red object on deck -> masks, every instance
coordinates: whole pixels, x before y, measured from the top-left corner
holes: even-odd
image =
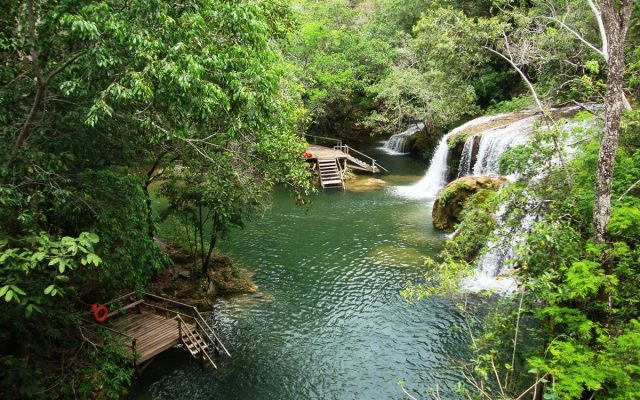
[[[93,314],[96,321],[101,323],[105,321],[108,316],[108,309],[103,305],[98,303],[94,303],[91,307],[91,311]]]
[[[303,156],[305,159],[309,159],[313,157],[312,153],[306,152],[305,153],[304,151]]]

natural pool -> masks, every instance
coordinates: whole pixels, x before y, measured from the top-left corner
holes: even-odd
[[[409,306],[398,294],[406,282],[422,278],[421,258],[426,255],[435,256],[447,238],[431,226],[431,207],[424,201],[397,197],[391,190],[383,189],[318,193],[307,210],[296,206],[287,192],[275,192],[273,205],[263,218],[250,222],[244,230],[235,231],[221,246],[221,250],[232,256],[235,262],[253,271],[260,293],[219,300],[210,317],[233,358],[217,358],[218,370],[209,369],[178,349],[165,353],[151,364],[131,391],[130,399],[398,399],[405,398],[397,381],[406,381],[406,389],[424,399],[428,388],[438,385],[443,399],[456,399],[453,388],[460,379],[454,366],[456,360],[463,357],[466,339],[461,314],[446,300],[433,298]],[[392,172],[381,177],[390,186],[415,182],[424,174],[425,163],[407,156],[388,156],[374,148],[368,152]]]

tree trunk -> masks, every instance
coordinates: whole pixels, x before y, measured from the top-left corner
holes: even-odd
[[[208,270],[213,252],[217,242],[217,235],[215,232],[215,227],[212,227],[212,234],[211,232],[209,247],[207,255],[205,260],[202,266],[202,275],[208,278]]]
[[[601,10],[607,33],[608,45],[608,62],[607,85],[605,103],[605,125],[597,165],[594,210],[594,236],[595,242],[601,244],[607,242],[607,228],[611,212],[612,183],[616,150],[618,146],[620,118],[623,107],[623,77],[625,65],[624,60],[624,44],[627,31],[630,23],[631,11],[631,0],[621,0],[617,8],[615,0],[601,0]]]
[[[153,215],[152,202],[150,197],[149,188],[150,185],[154,179],[154,174],[161,162],[163,158],[168,152],[164,151],[159,154],[154,163],[150,169],[147,173],[147,178],[143,186],[143,191],[146,197],[147,217],[148,233],[149,237],[153,238],[155,234],[155,227],[153,219]]]

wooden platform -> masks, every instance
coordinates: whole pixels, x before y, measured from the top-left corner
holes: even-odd
[[[212,351],[216,355],[223,353],[230,357],[230,353],[196,307],[149,293],[138,294],[132,292],[104,304],[119,303],[126,303],[119,308],[110,312],[105,322],[101,323],[85,319],[86,324],[80,327],[83,338],[96,347],[104,347],[103,337],[120,347],[125,354],[133,355],[132,360],[136,368],[146,361],[180,343],[184,345],[184,349],[190,353],[193,358],[205,360],[215,368]]]
[[[181,342],[179,323],[175,318],[168,318],[152,313],[145,312],[138,314],[130,314],[122,317],[114,321],[112,328],[136,340],[136,347],[137,362],[142,363]],[[186,324],[188,329],[192,331],[195,330],[195,326],[191,324]],[[131,353],[131,347],[124,347],[126,353]]]
[[[335,150],[337,149],[317,145],[311,144],[308,147],[307,152],[311,154],[313,159],[347,159],[347,154],[340,150]]]
[[[327,147],[314,144],[309,144],[306,151],[312,155],[307,160],[334,160],[342,165],[342,169],[345,170],[348,168],[373,173],[379,173],[383,170],[388,172],[385,168],[380,165],[376,160],[367,155],[340,142],[341,143],[333,147]]]

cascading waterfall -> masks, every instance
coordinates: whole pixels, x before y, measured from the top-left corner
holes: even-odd
[[[508,203],[503,203],[496,214],[497,228],[495,234],[499,241],[490,244],[486,252],[481,255],[476,261],[476,268],[473,276],[464,280],[462,286],[470,291],[490,290],[503,293],[517,290],[517,281],[508,274],[511,260],[515,260],[517,256],[516,251],[517,246],[525,240],[526,236],[530,232],[534,225],[542,216],[539,202],[529,198],[528,205],[529,212],[522,215],[519,219],[520,224],[516,226],[508,223]]]
[[[534,121],[539,117],[532,115],[506,125],[489,129],[470,136],[466,138],[462,152],[459,166],[458,177],[471,176],[495,176],[499,175],[499,160],[501,155],[509,149],[515,146],[523,144],[530,138],[533,132]],[[479,140],[477,154],[474,158],[474,145]]]
[[[499,172],[499,160],[501,155],[511,148],[526,143],[531,137],[534,130],[534,122],[539,116],[531,116],[502,127],[496,128],[483,133],[481,138],[476,162],[473,168],[473,175],[479,176],[481,175],[496,176]]]
[[[475,137],[473,136],[466,139],[461,156],[459,167],[458,177],[468,176],[471,174],[472,164],[473,148]]]
[[[410,126],[404,131],[393,135],[385,142],[382,148],[387,154],[394,155],[401,155],[408,154],[409,150],[408,145],[408,139],[415,134],[420,131],[425,127],[424,123],[418,123]]]
[[[412,186],[401,186],[394,189],[397,194],[404,197],[416,199],[427,198],[435,198],[439,192],[446,184],[448,147],[448,139],[453,136],[465,130],[491,121],[499,118],[503,118],[505,114],[497,114],[499,115],[485,116],[481,117],[468,122],[454,129],[442,137],[431,160],[429,167],[424,177]]]
[[[422,179],[414,185],[395,188],[397,194],[411,198],[435,198],[441,189],[446,185],[448,148],[448,139],[457,134],[474,127],[477,131],[470,134],[465,140],[460,159],[458,177],[471,176],[497,176],[499,172],[499,160],[501,155],[512,147],[524,144],[533,137],[535,122],[539,119],[539,115],[530,113],[522,116],[515,114],[503,114],[482,117],[471,121],[453,130],[442,138],[431,161],[428,171]],[[506,221],[514,216],[509,215],[509,203],[502,204],[496,215],[497,227],[495,234],[498,239],[477,259],[475,272],[473,276],[464,280],[463,285],[468,290],[475,291],[488,289],[500,292],[517,290],[517,281],[507,273],[511,263],[516,257],[516,247],[524,240],[536,222],[542,218],[542,205],[530,198],[526,212],[518,217],[519,225],[515,227]],[[557,111],[568,114],[577,111],[577,107],[568,107]],[[561,128],[570,131],[577,126],[571,122],[566,124]],[[570,146],[565,144],[565,153],[570,157],[574,150]],[[500,123],[499,119],[505,119],[505,125],[495,126]],[[487,124],[487,128],[482,130],[482,124]],[[557,164],[556,160],[550,160],[552,164]]]
[[[525,210],[523,214],[517,215],[509,214],[510,201],[503,203],[496,214],[497,229],[494,233],[499,240],[490,244],[486,252],[481,255],[476,262],[476,269],[473,276],[463,281],[463,286],[470,291],[489,290],[503,293],[516,290],[518,283],[508,272],[512,263],[517,257],[517,246],[525,240],[537,221],[541,220],[544,214],[544,204],[525,193],[526,199],[524,207],[520,204],[518,208]],[[508,126],[508,130],[514,134],[509,140],[489,133],[485,153],[481,157],[482,143],[474,171],[483,171],[487,174],[497,173],[497,160],[502,153],[513,146],[524,143],[532,137],[534,123],[531,117]],[[576,128],[587,129],[587,122],[567,122],[560,128],[570,134],[571,140],[575,139],[571,134]],[[566,141],[562,146],[567,158],[571,158],[576,149]],[[545,172],[541,170],[533,179],[535,181],[544,178]],[[558,159],[552,159],[550,163],[559,168]],[[515,218],[518,224],[508,221]],[[514,126],[519,130],[513,131]],[[568,107],[565,111],[572,111]]]

